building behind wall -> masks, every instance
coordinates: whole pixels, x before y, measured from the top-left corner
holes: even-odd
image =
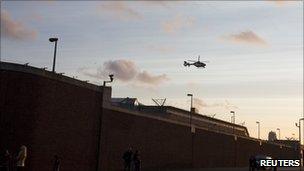
[[[192,129],[190,129],[189,120],[190,112],[169,106],[145,106],[139,105],[131,107],[118,104],[112,104],[111,93],[111,88],[98,86],[37,68],[16,64],[2,62],[0,66],[0,132],[1,136],[0,147],[1,154],[6,148],[15,155],[21,145],[26,145],[28,149],[28,157],[25,163],[29,170],[36,171],[47,171],[52,169],[52,162],[54,155],[58,155],[62,160],[61,167],[62,171],[76,170],[81,171],[95,170],[98,162],[103,170],[122,170],[122,153],[131,146],[140,151],[143,170],[151,170],[168,168],[213,167],[223,167],[246,166],[250,155],[262,153],[276,157],[289,158],[297,158],[297,149],[287,145],[250,138],[246,127],[241,126],[193,113]],[[100,143],[100,155],[98,155],[98,143]],[[98,122],[101,115],[102,123]]]

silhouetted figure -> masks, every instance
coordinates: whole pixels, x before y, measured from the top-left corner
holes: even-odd
[[[123,157],[122,157],[124,161],[124,171],[131,171],[131,164],[133,153],[131,146],[123,155]]]
[[[139,152],[137,149],[133,156],[134,171],[140,171],[141,167],[141,164]]]
[[[249,161],[249,171],[254,171],[255,169],[255,162],[256,164],[255,157],[254,156],[250,156]]]
[[[60,160],[58,156],[56,154],[54,157],[53,170],[54,171],[60,171]]]
[[[17,171],[23,171],[25,167],[25,162],[27,155],[27,150],[26,146],[22,145],[20,148],[20,150],[16,159],[17,161],[16,166],[17,164]]]
[[[12,157],[8,150],[4,151],[6,152],[1,156],[0,170],[3,171],[11,171],[12,169],[11,170]]]

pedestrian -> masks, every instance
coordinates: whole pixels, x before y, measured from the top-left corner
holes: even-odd
[[[249,159],[249,171],[254,171],[255,169],[255,157],[251,155]]]
[[[125,153],[124,151],[123,157],[122,157],[124,161],[124,171],[131,171],[131,164],[133,153],[131,146]]]
[[[140,171],[141,167],[141,162],[139,152],[137,149],[133,156],[134,171]]]
[[[20,148],[20,150],[16,159],[17,161],[16,165],[17,167],[17,171],[24,171],[25,165],[25,161],[27,157],[27,150],[26,146],[22,145]]]
[[[1,157],[0,167],[1,171],[11,171],[11,167],[12,157],[8,150],[5,150],[5,152]]]
[[[54,157],[53,170],[54,171],[60,171],[60,162],[61,162],[59,157],[56,155]]]

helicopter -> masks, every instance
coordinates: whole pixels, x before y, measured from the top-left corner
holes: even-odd
[[[197,68],[201,68],[201,67],[205,68],[206,64],[204,64],[210,61],[200,61],[200,54],[198,57],[198,61],[191,60],[184,61],[184,66],[186,66],[190,67],[190,65],[193,65],[197,67]],[[192,63],[188,63],[190,62],[194,62]],[[186,61],[190,61],[188,62]]]

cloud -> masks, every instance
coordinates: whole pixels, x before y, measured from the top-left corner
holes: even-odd
[[[37,37],[38,33],[36,30],[32,29],[26,27],[25,24],[19,21],[16,21],[11,18],[11,16],[8,11],[4,10],[1,10],[1,34],[3,34],[3,36],[11,39],[20,40],[24,40],[28,39],[33,40]]]
[[[268,0],[273,3],[277,6],[281,7],[285,5],[290,4],[293,2],[297,2],[298,1],[294,1],[282,0]],[[298,2],[300,2],[299,0]]]
[[[252,31],[248,30],[249,31],[244,31],[236,34],[232,34],[222,37],[226,40],[228,40],[237,43],[248,44],[264,46],[269,44],[262,38]]]
[[[169,80],[167,76],[165,75],[167,74],[158,75],[154,76],[147,72],[148,71],[142,71],[144,72],[138,73],[137,78],[137,80],[145,84],[156,85],[160,84]]]
[[[195,107],[200,110],[204,108],[220,107],[227,109],[227,110],[238,109],[238,107],[232,104],[227,100],[224,101],[226,102],[216,103],[209,104],[202,100],[198,98],[193,98],[194,107]]]
[[[153,0],[150,0],[146,1],[137,1],[143,3],[144,5],[155,6],[159,6],[163,7],[168,8],[172,7],[173,5],[176,6],[176,4],[180,4],[183,2],[181,1],[167,1]]]
[[[124,60],[120,59],[122,60],[112,60],[104,62],[102,67],[100,67],[94,72],[88,70],[88,68],[79,68],[78,71],[84,75],[94,78],[100,79],[105,78],[110,74],[114,74],[114,79],[119,81],[132,83],[134,85],[138,84],[156,86],[169,80],[169,79],[166,74],[156,75],[151,74],[147,71],[141,71],[133,61],[128,60]]]
[[[150,1],[140,1],[143,3],[149,5],[159,5],[164,7],[168,7],[168,0],[167,2],[163,1],[158,1],[160,0],[154,1],[148,0]]]
[[[138,73],[138,69],[133,61],[125,60],[116,60],[114,61],[108,61],[104,62],[103,67],[103,72],[109,74],[114,74],[116,78],[122,81],[129,81],[133,79]]]
[[[175,33],[183,29],[191,27],[194,25],[194,19],[191,17],[184,17],[179,15],[174,18],[165,22],[162,25],[162,29],[163,27],[164,32],[169,33]]]
[[[112,1],[110,2],[102,2],[102,4],[97,7],[98,11],[102,12],[106,12],[106,13],[111,15],[111,16],[116,18],[119,19],[125,20],[132,19],[141,19],[142,17],[142,15],[135,10],[129,7],[125,2],[121,1]]]

